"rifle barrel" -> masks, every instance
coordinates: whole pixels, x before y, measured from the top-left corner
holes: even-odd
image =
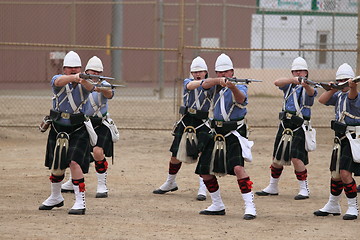
[[[262,80],[250,79],[244,79],[232,78],[228,78],[227,76],[226,80],[237,83],[243,83],[258,82],[262,82]]]
[[[98,75],[88,74],[80,73],[80,78],[86,79],[90,79],[105,80],[113,80],[115,79],[111,77],[107,77]]]

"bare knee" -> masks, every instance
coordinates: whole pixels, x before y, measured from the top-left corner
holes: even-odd
[[[178,164],[181,162],[175,157],[171,157],[170,162],[173,164]]]
[[[94,158],[96,161],[103,160],[104,158],[104,152],[102,148],[97,146],[96,145],[93,149],[93,154]]]
[[[238,179],[240,179],[248,177],[248,174],[246,172],[244,167],[242,166],[235,166],[234,168],[234,172]]]

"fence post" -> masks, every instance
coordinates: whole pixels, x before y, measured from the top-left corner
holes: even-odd
[[[177,82],[178,80],[177,86],[177,90],[176,109],[179,109],[181,105],[182,95],[182,81],[180,80],[184,79],[184,71],[183,67],[184,63],[184,25],[185,19],[184,8],[185,2],[184,0],[180,0],[179,11],[179,39],[178,46],[177,67]],[[177,114],[179,114],[178,111]]]
[[[358,19],[357,34],[357,52],[356,69],[356,74],[357,76],[360,75],[360,7],[358,4],[358,11],[357,15]]]
[[[113,0],[114,3],[113,8],[113,16],[112,23],[113,21],[112,38],[112,44],[110,45],[117,47],[122,47],[123,43],[123,7],[122,0]],[[117,80],[121,80],[119,81],[124,82],[122,78],[122,70],[123,72],[122,65],[123,67],[122,60],[122,50],[113,50],[112,53],[112,76]]]

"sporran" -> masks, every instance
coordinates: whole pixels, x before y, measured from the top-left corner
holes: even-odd
[[[198,155],[198,151],[197,147],[198,141],[196,135],[196,130],[193,126],[189,126],[185,128],[182,136],[180,142],[176,158],[180,161],[186,163],[194,163],[197,161]]]

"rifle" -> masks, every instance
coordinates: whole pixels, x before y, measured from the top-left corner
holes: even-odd
[[[89,74],[81,73],[80,72],[79,77],[86,80],[96,80],[96,82],[100,82],[104,80],[109,81],[113,80],[115,79],[111,77],[107,77],[98,75]]]
[[[244,79],[232,78],[226,77],[226,80],[229,81],[236,83],[243,83],[248,84],[252,82],[262,82],[262,80],[248,79]]]
[[[305,77],[298,77],[298,81],[301,83],[302,81],[311,86],[315,88],[323,88],[322,83],[318,83],[310,80]]]
[[[323,88],[327,91],[331,90],[332,89],[342,90],[343,88],[348,87],[349,87],[349,79],[348,81],[335,83],[320,83]],[[360,82],[360,76],[358,76],[352,79],[351,80],[356,83],[359,82]]]
[[[328,91],[333,88],[338,89],[343,89],[338,86],[338,84],[323,82],[319,82],[321,83],[315,82],[310,80],[305,77],[298,77],[299,82],[303,81],[304,82],[309,85],[315,88],[322,88],[327,91]]]
[[[101,90],[110,90],[115,89],[120,87],[123,88],[127,86],[125,85],[115,85],[117,84],[106,85],[94,83],[92,84],[97,88]]]

